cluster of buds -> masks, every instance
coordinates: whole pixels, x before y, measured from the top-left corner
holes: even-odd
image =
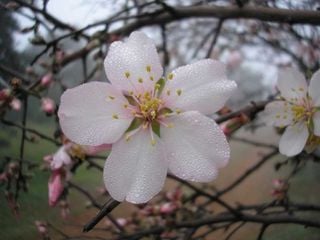
[[[174,190],[166,192],[164,196],[164,199],[160,203],[150,204],[145,205],[140,211],[141,214],[145,216],[149,216],[170,215],[174,214],[181,206],[181,202],[183,195],[181,188],[175,188]]]
[[[278,179],[274,179],[273,182],[273,189],[271,193],[271,194],[276,200],[281,201],[285,200],[287,198],[287,194],[289,187],[289,185],[287,181],[286,180]]]
[[[12,110],[17,111],[19,111],[21,108],[21,101],[19,99],[12,96],[12,92],[9,88],[5,88],[0,90],[0,104],[8,104]]]
[[[164,226],[170,223],[172,219],[176,217],[176,214],[178,214],[178,210],[182,208],[182,200],[184,197],[181,187],[177,187],[170,191],[165,192],[161,194],[154,200],[142,205],[137,205],[140,210],[133,212],[131,216],[124,218],[117,218],[116,221],[119,226],[125,227],[134,231],[138,231],[141,226],[147,227],[160,226]],[[107,228],[112,228],[113,224],[107,219],[105,223]],[[171,232],[165,232],[163,237],[167,236],[167,234],[171,235]]]

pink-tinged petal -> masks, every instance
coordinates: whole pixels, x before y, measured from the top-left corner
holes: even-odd
[[[72,162],[70,155],[66,152],[66,147],[64,144],[63,146],[59,148],[57,152],[53,155],[52,161],[50,165],[51,169],[54,170],[60,169],[61,167],[65,166],[69,166]]]
[[[162,189],[167,173],[167,162],[164,154],[165,150],[162,145],[159,138],[155,137],[157,143],[153,146],[151,143],[151,139],[149,130],[140,130],[128,141],[123,138],[114,143],[110,154],[105,164],[104,171],[104,180],[107,190],[114,199],[118,201],[123,201],[125,200],[132,203],[144,203],[148,201]]]
[[[314,129],[314,133],[316,136],[320,136],[320,111],[317,111],[313,116],[313,123]]]
[[[274,101],[272,102],[267,104],[265,108],[264,112],[261,113],[261,117],[263,118],[263,121],[270,125],[278,127],[282,127],[290,125],[293,121],[293,114],[291,110],[292,105],[287,102],[283,101]]]
[[[128,91],[140,92],[144,90],[153,90],[155,82],[161,78],[163,71],[159,57],[157,53],[156,48],[152,40],[143,33],[141,32],[133,32],[125,42],[118,41],[111,44],[106,58],[104,64],[107,77],[113,85],[120,89]]]
[[[313,75],[310,81],[308,92],[310,97],[311,97],[314,105],[316,106],[320,106],[320,69],[313,74]]]
[[[111,150],[112,146],[111,144],[101,144],[103,145],[95,146],[83,146],[85,151],[87,155],[95,155],[101,152],[102,152],[106,151]]]
[[[300,153],[303,149],[307,141],[309,134],[308,129],[305,123],[303,121],[292,126],[288,126],[285,131],[280,140],[279,146],[279,150],[281,154],[291,157],[296,155]]]
[[[303,74],[297,70],[293,68],[283,68],[285,69],[280,69],[278,73],[278,81],[277,86],[280,92],[282,97],[283,97],[287,100],[293,102],[300,102],[301,99],[306,97],[307,92],[308,88],[307,83]]]
[[[161,128],[161,138],[164,143],[166,151],[168,155],[169,169],[172,173],[182,179],[201,182],[208,182],[216,178],[218,173],[218,168],[224,167],[228,163],[230,156],[230,148],[225,136],[217,124],[211,119],[197,112],[191,111],[193,112],[186,112],[168,119],[168,123],[173,123],[173,128]]]
[[[169,80],[167,82],[163,92],[163,96],[166,100],[168,107],[173,109],[177,108],[184,111],[198,111],[207,115],[215,113],[218,110],[223,107],[226,102],[230,97],[236,88],[237,86],[235,82],[227,79],[225,65],[217,61],[210,59],[205,59],[192,64],[181,67],[175,70],[168,76]]]
[[[61,98],[60,108],[58,114],[62,130],[67,137],[72,141],[81,145],[94,145],[109,144],[118,140],[128,128],[133,118],[129,111],[123,105],[128,103],[126,98],[118,90],[108,83],[98,82],[90,82],[65,91]]]
[[[57,170],[53,171],[50,177],[48,184],[48,188],[49,204],[52,207],[56,205],[64,189],[64,186],[62,173],[60,170]]]

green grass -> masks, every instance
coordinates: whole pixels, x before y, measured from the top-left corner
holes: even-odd
[[[47,220],[57,226],[62,226],[63,222],[60,216],[60,211],[58,207],[52,208],[48,206],[48,181],[50,173],[45,171],[41,171],[38,167],[28,172],[32,174],[32,178],[28,183],[28,192],[20,192],[19,196],[20,214],[19,218],[15,217],[9,208],[4,195],[4,185],[0,189],[0,224],[1,228],[0,235],[0,239],[12,240],[31,239],[38,239],[39,237],[34,224],[34,220]],[[0,161],[4,161],[4,156],[9,156],[18,159],[19,155],[20,142],[21,134],[19,130],[15,130],[12,128],[6,128],[1,130],[0,135],[0,139],[8,141],[8,146],[1,146],[0,157]],[[43,156],[52,153],[58,148],[53,144],[44,140],[39,139],[39,143],[34,143],[26,142],[24,159],[41,165]],[[72,181],[81,185],[85,188],[91,190],[102,184],[102,174],[94,169],[87,171],[84,163],[78,170]],[[84,211],[85,199],[78,194],[71,190],[70,195],[71,210],[72,214],[79,214]],[[53,131],[46,126],[50,125],[29,124],[28,127],[35,128],[49,136],[53,136]]]

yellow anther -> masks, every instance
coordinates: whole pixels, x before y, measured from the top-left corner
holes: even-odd
[[[181,89],[177,89],[176,92],[178,96],[180,96],[182,92],[182,90]]]
[[[169,73],[171,74],[168,74],[167,78],[170,80],[172,80],[174,75],[172,74],[174,73]]]
[[[152,81],[154,81],[153,75],[152,77],[151,75],[149,79]]]
[[[156,142],[156,140],[154,139],[151,140],[151,145],[154,146],[155,146]]]
[[[123,106],[126,110],[128,108],[128,104],[124,104]]]
[[[128,95],[132,95],[130,96],[134,95],[134,92],[132,91],[127,92],[130,94]]]
[[[293,105],[291,109],[293,113],[295,120],[298,120],[304,117],[307,111],[306,110],[303,106],[295,105]]]
[[[156,115],[156,111],[154,110],[152,110],[150,114],[153,120],[154,118],[155,120]]]
[[[149,72],[151,72],[151,66],[149,65],[146,66],[146,71]]]
[[[182,111],[183,110],[177,109],[174,111],[178,114],[182,113]]]
[[[284,114],[283,119],[287,119],[287,116],[285,115]]]
[[[138,81],[139,83],[143,83],[143,79],[141,78],[139,78]]]
[[[304,91],[304,88],[300,87],[299,90],[300,91]]]
[[[119,116],[117,114],[113,114],[112,117],[114,119],[119,119]]]
[[[115,97],[110,95],[110,96],[107,97],[111,100],[114,100],[115,98]]]
[[[280,118],[280,114],[277,114],[276,117],[277,118],[279,119]]]

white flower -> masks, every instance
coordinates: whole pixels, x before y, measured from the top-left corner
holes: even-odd
[[[133,32],[125,43],[119,41],[112,43],[105,61],[105,68],[107,76],[111,83],[95,82],[87,83],[66,91],[62,96],[59,112],[60,123],[63,131],[67,137],[78,144],[87,145],[113,144],[111,152],[106,162],[104,170],[104,179],[106,187],[113,198],[119,201],[126,200],[133,203],[145,203],[160,191],[164,183],[168,170],[182,179],[204,182],[212,181],[217,175],[217,169],[226,165],[229,159],[230,150],[226,138],[218,125],[203,114],[212,114],[221,108],[236,88],[236,83],[227,79],[225,73],[225,66],[217,61],[207,59],[177,69],[168,75],[166,79],[162,78],[163,70],[153,42],[141,32]]]
[[[319,140],[317,136],[320,136],[320,69],[311,77],[309,88],[303,75],[295,69],[288,68],[279,71],[278,82],[278,89],[280,90],[281,100],[272,102],[267,105],[263,115],[266,117],[266,121],[270,124],[277,127],[286,127],[285,131],[280,140],[279,147],[279,152],[290,157],[298,154],[303,150],[306,145],[308,146],[317,144]]]

